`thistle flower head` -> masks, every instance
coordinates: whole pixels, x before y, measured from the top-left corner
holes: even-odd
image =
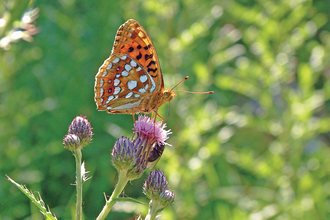
[[[170,145],[166,143],[168,136],[171,132],[164,129],[167,125],[164,125],[160,122],[155,122],[146,116],[139,116],[139,119],[135,122],[134,127],[136,135],[132,142],[127,139],[123,137],[117,141],[113,149],[112,154],[112,163],[118,171],[121,170],[126,170],[128,179],[133,180],[141,177],[142,175],[151,163],[156,164],[164,149],[165,145]]]
[[[160,199],[161,207],[162,205],[164,209],[166,207],[173,204],[175,198],[175,194],[171,191],[169,190],[165,190],[165,191],[161,193],[160,197],[159,201]]]
[[[157,143],[160,145],[170,145],[165,141],[168,139],[168,135],[172,133],[170,130],[165,130],[166,126],[166,124],[162,125],[162,121],[155,122],[155,118],[151,120],[148,116],[144,116],[140,115],[134,125],[134,129],[136,134],[146,136],[153,140],[153,142]]]
[[[132,169],[136,162],[135,153],[133,146],[133,145],[131,141],[125,137],[121,137],[116,141],[111,154],[112,158],[111,162],[112,164],[118,171],[123,170],[127,170]]]
[[[146,152],[142,153],[142,155],[140,151],[137,151],[135,153],[135,163],[132,169],[129,170],[127,174],[128,178],[131,180],[137,179],[141,177],[145,171],[147,167],[147,163],[148,163],[146,159],[144,159],[148,156],[146,156]],[[137,150],[136,147],[136,145],[134,145],[133,148],[135,148]]]
[[[150,199],[149,206],[149,211],[148,215],[146,219],[151,216],[155,216],[160,212],[166,207],[172,204],[173,204],[175,196],[173,192],[169,190],[168,189],[168,183],[165,176],[161,171],[157,170],[156,170],[152,172],[151,172],[147,178],[144,184],[143,189],[144,194]]]
[[[78,116],[74,118],[70,125],[68,130],[68,134],[74,134],[78,136],[80,140],[81,146],[81,148],[85,147],[87,145],[91,142],[93,133],[92,132],[92,128],[89,122],[86,118],[87,117],[80,116]]]
[[[133,140],[133,144],[136,149],[139,164],[137,166],[141,172],[143,169],[143,173],[147,167],[152,168],[158,161],[157,159],[160,157],[164,149],[165,145],[170,145],[165,141],[168,139],[168,135],[171,134],[170,130],[165,130],[167,124],[162,124],[162,122],[155,122],[155,119],[150,119],[149,117],[140,115],[137,120],[134,124],[134,132],[136,135],[135,139]],[[154,146],[159,146],[156,150]],[[148,165],[152,164],[152,166]]]
[[[162,171],[156,170],[154,171],[152,171],[147,178],[144,184],[143,189],[144,194],[150,199],[153,200],[158,200],[165,191],[166,190],[168,189],[168,183],[165,176]]]
[[[77,150],[77,149],[80,145],[80,140],[78,136],[74,134],[69,134],[64,137],[63,142],[64,148],[69,149],[67,150],[73,151]]]

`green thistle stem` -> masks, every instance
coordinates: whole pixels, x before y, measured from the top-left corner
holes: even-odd
[[[115,203],[113,200],[113,199],[117,198],[125,187],[129,179],[128,180],[127,174],[127,170],[120,170],[118,174],[118,182],[109,200],[107,200],[105,205],[101,212],[97,218],[96,220],[104,220],[105,218],[109,213],[112,207]]]
[[[75,158],[76,162],[76,187],[77,191],[76,204],[76,220],[81,220],[82,218],[82,182],[81,165],[81,161],[82,155],[81,150],[79,147],[74,153]]]
[[[151,200],[149,204],[149,207],[148,214],[145,219],[146,220],[153,220],[157,217],[157,213],[158,214],[161,207],[161,205],[159,201],[160,200]]]
[[[156,218],[157,214],[158,213],[148,213],[148,214],[145,219],[146,220],[154,220]]]

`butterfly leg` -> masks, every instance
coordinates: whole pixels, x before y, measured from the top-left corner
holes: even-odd
[[[134,111],[132,107],[132,115],[134,123],[135,125],[135,122]]]
[[[163,123],[166,122],[170,115],[170,103],[169,101],[169,106],[168,115],[165,120],[163,118]]]
[[[170,103],[169,106],[169,110],[168,115],[165,120],[160,114],[159,115],[157,111],[155,112],[156,116],[160,117],[162,121],[162,125],[165,121],[166,122],[170,115]],[[155,118],[155,120],[156,120],[156,119]]]
[[[162,121],[163,124],[164,120],[164,119],[161,115],[160,116],[156,110],[155,114],[156,112],[156,116],[160,117]],[[155,116],[155,118],[156,118],[156,117]],[[167,118],[166,117],[166,119],[167,119]]]
[[[152,116],[155,112],[154,123],[154,135],[155,133],[156,119],[158,115],[162,120],[162,124],[164,120],[162,116],[157,113],[159,112],[155,111],[153,113],[152,111]]]
[[[155,119],[154,120],[154,136],[155,134],[155,127],[157,114],[157,110],[155,113],[153,110],[151,118]],[[155,115],[153,114],[156,113]]]
[[[134,110],[134,108],[132,108],[132,115],[134,123],[135,124]],[[133,140],[136,133],[134,131],[133,133],[132,140]]]

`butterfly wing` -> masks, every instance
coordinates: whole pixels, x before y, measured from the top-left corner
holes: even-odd
[[[136,20],[130,19],[122,25],[120,27],[117,32],[117,33],[112,51],[112,54],[122,53],[128,55],[137,61],[153,78],[156,84],[156,93],[162,88],[164,88],[163,78],[156,50],[150,38],[145,30]]]
[[[152,95],[160,91],[163,86],[163,79],[156,51],[151,40],[141,25],[134,20],[128,20],[118,29],[111,55],[103,64],[100,68],[95,78],[96,79],[94,88],[95,94],[95,100],[98,110],[106,110],[110,113],[132,113],[145,112],[149,111],[148,105],[148,101]]]
[[[123,113],[128,114],[142,112],[143,103],[147,97],[147,100],[156,89],[156,84],[153,78],[137,61],[126,54],[119,53],[117,54],[112,54],[103,64],[100,68],[95,78],[96,78],[94,90],[95,92],[95,100],[98,110],[105,110],[111,113]]]

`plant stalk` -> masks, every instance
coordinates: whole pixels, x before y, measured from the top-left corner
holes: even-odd
[[[82,218],[82,183],[81,164],[82,155],[80,147],[79,148],[75,151],[74,155],[76,160],[76,187],[77,191],[76,204],[76,220],[81,220]]]
[[[161,205],[159,201],[160,200],[151,200],[149,204],[149,207],[148,214],[145,219],[146,220],[155,220],[157,216],[157,214],[158,214],[161,207]]]
[[[106,200],[106,203],[96,220],[104,220],[109,213],[112,207],[115,203],[114,201],[113,203],[113,199],[117,198],[125,187],[129,179],[128,180],[127,174],[127,170],[120,170],[118,174],[118,182],[109,200]]]

